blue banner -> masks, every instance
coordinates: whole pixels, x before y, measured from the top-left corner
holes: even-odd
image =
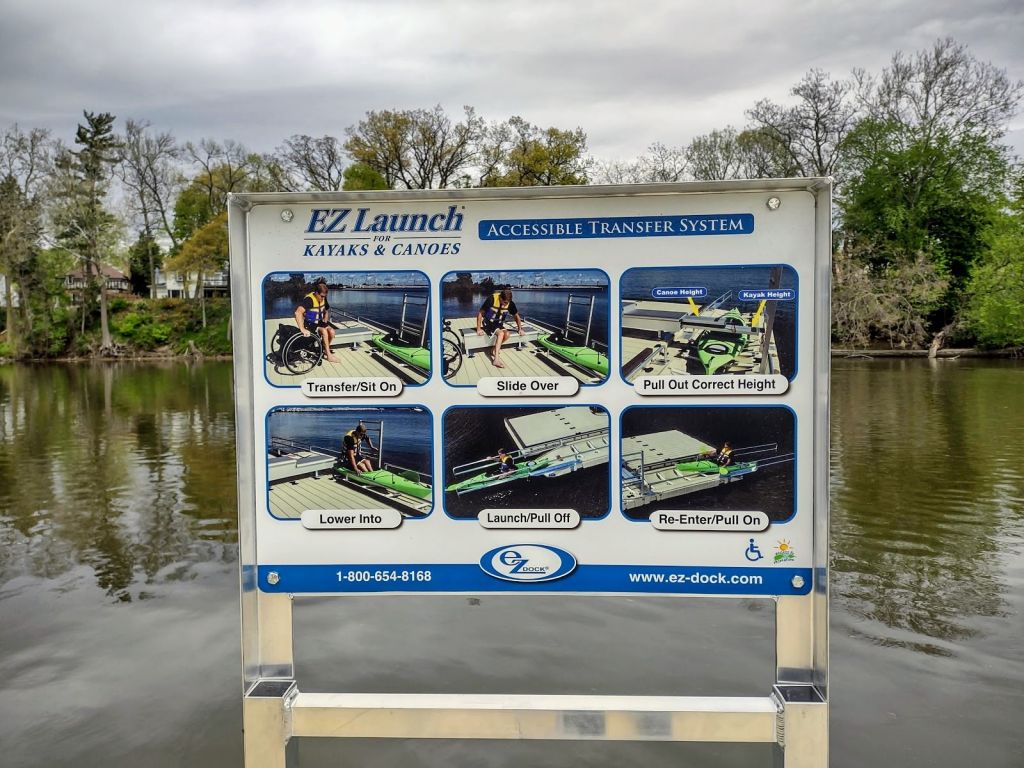
[[[528,240],[697,236],[726,235],[748,235],[754,232],[754,215],[749,213],[724,213],[720,214],[659,216],[486,220],[479,221],[478,232],[480,240]]]
[[[400,564],[354,565],[336,564],[332,565],[260,565],[258,571],[258,586],[262,591],[280,593],[357,593],[414,592],[432,593],[479,592],[550,592],[734,595],[801,595],[811,591],[811,568],[758,567],[581,565],[557,580],[536,582],[505,580],[489,575],[477,564]]]

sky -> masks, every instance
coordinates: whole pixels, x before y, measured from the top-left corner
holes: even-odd
[[[926,50],[939,37],[952,36],[976,57],[1006,70],[1011,79],[1024,81],[1024,2],[1020,0],[891,0],[887,2],[633,0],[308,0],[299,4],[282,0],[87,0],[0,0],[0,130],[16,121],[23,127],[45,127],[69,143],[84,108],[147,121],[183,140],[234,138],[255,151],[271,151],[294,133],[341,137],[370,110],[418,108],[440,104],[453,116],[470,104],[489,122],[519,115],[537,125],[585,129],[590,153],[601,161],[631,160],[655,142],[677,147],[712,129],[745,124],[744,110],[764,97],[785,103],[789,89],[812,67],[845,78],[855,66],[878,73],[896,51]],[[1006,141],[1024,156],[1024,113],[1017,113]]]

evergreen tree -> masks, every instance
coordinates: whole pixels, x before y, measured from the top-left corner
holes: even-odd
[[[76,256],[83,269],[86,286],[82,307],[82,329],[84,333],[87,310],[98,301],[101,325],[101,352],[107,352],[113,348],[108,321],[106,283],[103,267],[116,245],[119,221],[104,207],[114,165],[118,160],[119,144],[113,132],[114,115],[107,113],[93,113],[84,111],[85,124],[78,124],[75,140],[78,149],[64,152],[57,160],[57,174],[55,194],[57,201],[55,216],[58,240],[63,247]]]

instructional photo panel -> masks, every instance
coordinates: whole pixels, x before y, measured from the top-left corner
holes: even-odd
[[[763,530],[792,518],[795,512],[795,424],[793,411],[783,406],[643,406],[626,409],[621,417],[621,509],[631,520],[650,520],[656,527],[670,529],[677,523],[680,530]],[[742,519],[753,514],[757,522]]]
[[[308,528],[352,528],[397,527],[403,519],[425,518],[433,509],[432,456],[432,416],[424,408],[396,406],[377,408],[320,407],[282,407],[271,410],[267,417],[267,495],[269,515],[280,520],[298,519]]]
[[[468,271],[447,273],[441,281],[441,312],[445,338],[459,348],[463,358],[459,367],[446,366],[443,380],[452,385],[473,386],[488,377],[530,379],[541,377],[572,377],[582,385],[601,383],[608,377],[609,301],[609,278],[602,270],[568,270],[496,271]],[[526,383],[508,381],[507,386]]]
[[[791,380],[796,368],[796,274],[791,266],[749,266],[640,268],[628,269],[621,278],[622,377],[630,383],[643,376],[781,375]]]
[[[365,272],[275,273],[267,276],[263,283],[265,374],[268,382],[275,386],[299,386],[307,379],[356,378],[379,379],[396,378],[406,386],[420,385],[429,378],[431,371],[430,300],[429,279],[422,272],[397,271],[393,272]]]
[[[608,412],[601,406],[576,405],[560,407],[454,407],[444,413],[445,487],[445,511],[455,519],[478,519],[484,526],[510,524],[506,527],[568,528],[584,520],[603,517],[609,510],[610,421]]]

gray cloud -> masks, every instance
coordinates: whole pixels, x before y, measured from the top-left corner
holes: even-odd
[[[69,140],[83,108],[147,119],[185,139],[234,137],[255,149],[269,150],[293,133],[340,135],[369,109],[418,107],[441,103],[453,113],[468,103],[491,121],[518,114],[537,124],[585,128],[593,154],[608,159],[635,156],[654,140],[676,145],[712,128],[744,123],[743,111],[761,97],[785,100],[788,88],[813,66],[844,78],[855,65],[877,72],[896,49],[917,50],[948,34],[969,45],[975,55],[1005,68],[1016,79],[1024,78],[1020,38],[1024,15],[1019,2],[1000,0],[826,4],[807,1],[691,3],[654,0],[627,5],[609,0],[516,0],[414,2],[403,0],[289,3],[185,1],[174,4],[104,0],[75,4],[2,0],[0,35],[0,124],[43,125]]]

